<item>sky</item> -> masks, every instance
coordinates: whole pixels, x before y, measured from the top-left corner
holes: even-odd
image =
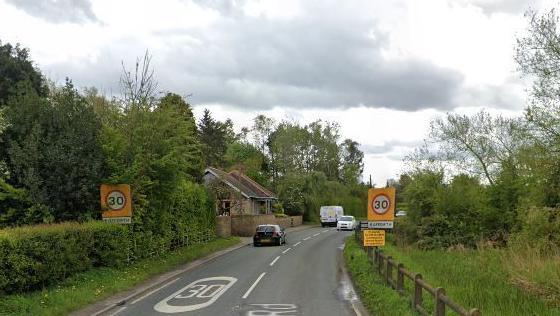
[[[47,77],[59,83],[69,76],[77,87],[96,87],[108,96],[120,94],[119,79],[123,64],[129,69],[148,49],[160,89],[185,96],[198,118],[206,107],[220,121],[231,117],[237,129],[251,125],[255,115],[262,114],[278,120],[295,120],[304,125],[318,119],[339,122],[341,139],[350,138],[360,143],[365,156],[364,180],[372,176],[374,182],[381,185],[405,171],[402,159],[427,138],[430,121],[447,113],[474,113],[482,109],[492,113],[511,116],[520,115],[527,102],[528,81],[521,78],[513,58],[516,38],[525,34],[527,23],[524,13],[530,8],[539,11],[549,10],[559,3],[546,0],[389,0],[379,1],[357,0],[268,0],[172,0],[150,1],[128,0],[0,0],[0,41],[19,44],[30,49],[33,60]]]

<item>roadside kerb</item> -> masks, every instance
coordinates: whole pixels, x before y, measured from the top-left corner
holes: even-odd
[[[188,263],[177,269],[149,279],[141,284],[129,290],[127,290],[81,309],[70,314],[73,316],[97,316],[105,314],[114,309],[120,308],[128,302],[149,292],[179,276],[181,274],[189,271],[201,265],[209,262],[221,256],[246,246],[252,244],[252,238],[248,237],[239,237],[240,241],[238,244],[211,254],[207,256]],[[313,228],[315,226],[304,225],[287,229],[285,231],[292,232]]]

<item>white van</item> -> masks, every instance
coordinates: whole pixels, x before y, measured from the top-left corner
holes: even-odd
[[[320,219],[322,227],[329,226],[336,226],[339,218],[344,215],[343,207],[341,206],[321,206],[320,211]]]

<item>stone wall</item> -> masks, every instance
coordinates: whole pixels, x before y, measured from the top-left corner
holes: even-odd
[[[240,236],[249,237],[254,235],[256,227],[259,225],[268,224],[274,224],[276,223],[274,215],[231,215],[231,230],[232,234],[236,236]]]
[[[248,237],[253,236],[258,225],[269,224],[277,224],[285,228],[302,225],[302,216],[295,216],[283,218],[276,218],[273,214],[267,215],[237,215],[217,217],[216,218],[217,233],[220,237],[218,227],[221,225],[228,226],[227,220],[228,218],[230,227],[229,231],[230,235]],[[224,231],[228,230],[225,227]]]
[[[300,226],[302,223],[302,216],[293,216],[289,217],[279,217],[275,219],[277,224],[284,228]]]
[[[232,227],[231,221],[231,217],[229,216],[217,216],[216,219],[216,235],[219,237],[228,237],[232,235],[231,229]]]

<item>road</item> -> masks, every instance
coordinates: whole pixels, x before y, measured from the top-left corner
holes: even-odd
[[[210,316],[225,315],[357,315],[353,308],[357,300],[350,283],[341,269],[342,251],[344,240],[352,232],[338,232],[332,228],[313,227],[309,229],[289,233],[287,245],[255,247],[248,245],[219,257],[203,265],[186,272],[122,306],[111,311],[109,315],[206,315]]]

